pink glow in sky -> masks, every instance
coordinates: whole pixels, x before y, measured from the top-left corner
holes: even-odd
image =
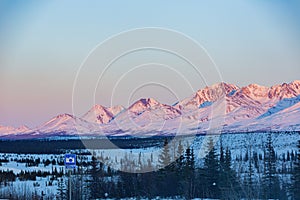
[[[128,3],[110,1],[106,2],[94,1],[88,3],[68,1],[35,2],[1,1],[0,8],[0,125],[6,125],[19,126],[24,124],[34,128],[54,116],[61,113],[72,113],[72,89],[77,70],[92,49],[98,44],[112,35],[137,27],[161,27],[177,30],[193,38],[205,47],[219,67],[223,81],[243,86],[251,83],[255,83],[268,86],[299,79],[300,69],[300,25],[298,21],[300,10],[299,3],[288,3],[284,1],[268,2],[257,1],[229,2],[201,2],[195,1],[188,3],[177,1],[159,1],[143,2],[135,1]],[[142,81],[147,77],[155,77],[163,75],[172,82],[176,80],[176,74],[168,74],[160,67],[151,71],[141,70],[134,73],[117,91],[115,104],[128,105],[128,96],[122,87],[131,88]],[[107,90],[98,91],[96,98],[96,103],[106,106],[110,105],[109,96],[116,77],[122,75],[126,59],[117,64],[105,81]],[[154,86],[149,86],[135,94],[130,101],[134,101],[143,96],[152,97],[164,103],[172,104],[177,100],[171,93]],[[205,84],[190,73],[189,80],[200,89]],[[166,58],[173,62],[173,67],[179,70],[189,72],[185,66],[171,58]],[[79,113],[83,113],[90,108],[91,103],[86,103],[79,108]],[[189,90],[181,90],[180,97],[192,95]],[[153,58],[157,55],[151,53],[137,56],[142,59],[144,55]],[[87,87],[89,79],[86,83],[83,87]]]

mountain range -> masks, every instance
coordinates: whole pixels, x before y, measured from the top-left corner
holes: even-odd
[[[31,128],[24,126],[17,128],[4,126],[0,126],[0,138],[41,138],[57,136],[92,136],[111,135],[115,136],[134,135],[159,135],[182,134],[196,134],[205,133],[209,130],[218,130],[228,133],[232,132],[261,131],[300,131],[300,81],[297,80],[290,83],[285,83],[268,87],[253,84],[243,87],[239,87],[235,85],[222,82],[201,89],[189,97],[172,105],[163,104],[152,98],[144,98],[137,101],[127,108],[120,106],[107,107],[100,105],[94,105],[87,113],[82,116],[74,116],[70,114],[61,114],[53,118],[41,125],[35,128]]]

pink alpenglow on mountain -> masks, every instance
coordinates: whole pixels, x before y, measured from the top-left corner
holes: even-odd
[[[18,128],[0,126],[0,137],[10,136],[29,135],[39,137],[46,135],[57,133],[57,135],[87,135],[92,134],[97,135],[106,134],[104,135],[149,134],[183,134],[194,134],[196,129],[199,132],[204,132],[208,130],[212,121],[217,118],[220,119],[220,126],[224,132],[267,131],[300,131],[300,81],[297,80],[290,83],[285,83],[268,87],[253,84],[243,87],[239,87],[232,84],[220,83],[205,87],[189,97],[179,102],[174,106],[163,104],[152,98],[145,98],[138,100],[127,108],[120,106],[105,107],[101,105],[95,105],[85,114],[81,118],[66,114],[59,115],[35,129],[30,129],[25,126]]]
[[[110,122],[110,121],[113,117],[113,113],[110,112],[106,107],[99,105],[95,105],[94,107],[89,110],[86,114],[82,116],[82,120],[83,119],[87,121],[96,123],[101,124],[105,124]]]

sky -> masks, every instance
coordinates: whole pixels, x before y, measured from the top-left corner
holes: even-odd
[[[195,90],[202,88],[206,85],[221,81],[242,86],[252,83],[268,86],[299,80],[300,68],[300,3],[296,1],[275,0],[271,1],[252,0],[246,1],[193,1],[185,2],[177,0],[127,1],[41,1],[1,0],[0,6],[0,125],[37,127],[59,113],[74,113],[79,116],[85,113],[95,103],[106,106],[119,105],[127,106],[142,97],[153,97],[163,103],[172,104],[181,99],[192,95]],[[145,27],[155,27],[173,31],[192,39],[203,48],[199,54],[179,39],[174,38],[170,45],[189,53],[194,59],[198,58],[203,61],[197,67],[206,76],[201,78],[190,65],[177,56],[151,49],[131,53],[121,58],[110,67],[101,80],[96,82],[104,68],[101,58],[112,58],[118,54],[120,49],[117,43],[113,45],[106,40],[130,30],[141,29]],[[141,38],[148,42],[169,41],[172,37],[157,35],[148,33],[145,38],[138,34],[121,40],[125,45],[131,45]]]

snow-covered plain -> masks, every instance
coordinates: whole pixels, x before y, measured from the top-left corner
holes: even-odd
[[[63,169],[64,171],[64,167],[57,165],[59,164],[52,165],[52,164],[45,166],[45,165],[41,163],[37,166],[33,166],[29,167],[26,166],[26,163],[22,163],[14,161],[15,159],[19,160],[24,159],[32,159],[34,160],[40,158],[41,162],[48,159],[48,160],[52,161],[54,158],[54,160],[63,161],[64,156],[62,153],[61,155],[57,154],[16,154],[4,153],[0,153],[0,159],[7,159],[10,161],[8,162],[9,163],[3,162],[1,167],[0,165],[0,170],[7,171],[7,170],[12,171],[15,173],[19,173],[22,171],[20,170],[26,171],[30,171],[30,172],[39,170],[43,172],[50,172],[54,169],[52,168],[57,168],[58,170]]]

